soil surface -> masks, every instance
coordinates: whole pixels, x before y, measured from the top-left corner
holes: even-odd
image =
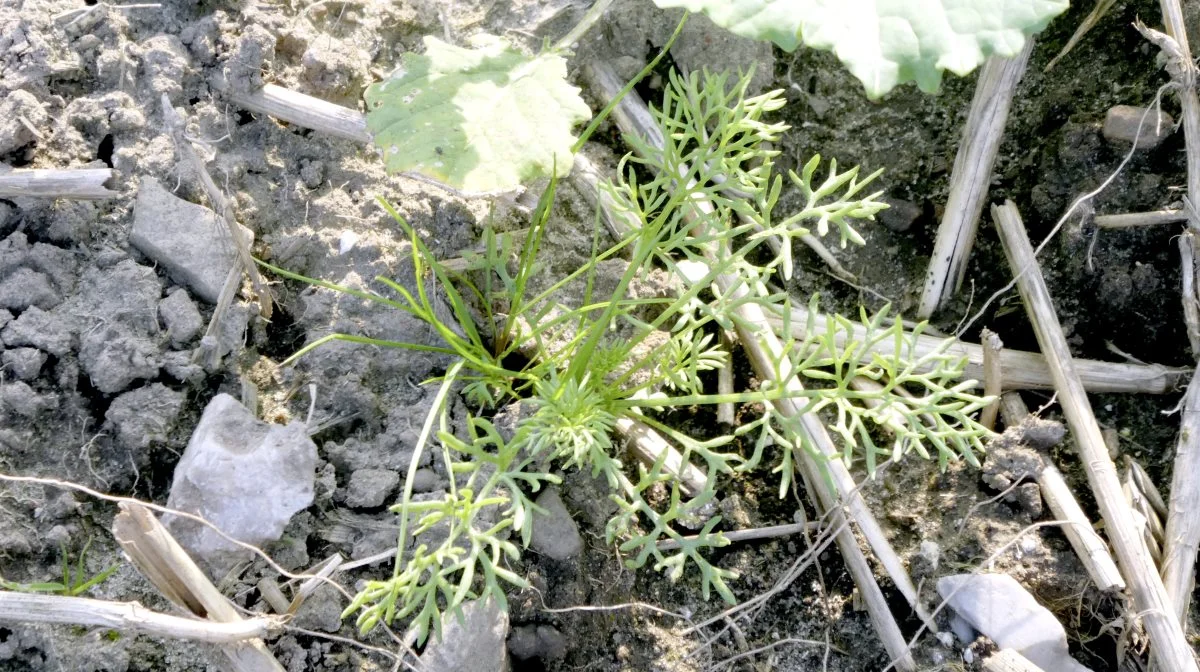
[[[336,331],[436,346],[437,334],[416,319],[335,292],[272,279],[277,310],[268,323],[253,304],[237,299],[215,333],[201,338],[215,307],[129,243],[139,192],[151,178],[184,202],[212,205],[164,126],[162,98],[180,111],[239,222],[255,234],[254,255],[296,273],[362,289],[380,274],[412,287],[408,242],[375,199],[388,198],[438,255],[448,259],[477,244],[486,225],[505,230],[523,227],[536,187],[523,197],[475,198],[385,173],[373,150],[236,108],[223,92],[272,83],[359,110],[363,87],[385,75],[428,34],[460,43],[475,32],[499,33],[531,49],[566,33],[590,3],[577,0],[199,3],[176,0],[126,9],[74,0],[0,0],[0,163],[15,168],[112,167],[115,198],[93,201],[17,198],[0,203],[0,472],[75,482],[98,491],[165,504],[177,463],[205,406],[216,394],[256,391],[258,416],[273,423],[310,419],[319,456],[315,499],[266,550],[284,568],[298,572],[335,553],[361,559],[395,546],[398,524],[388,508],[437,387],[421,383],[445,371],[446,357],[349,343],[324,345],[286,369],[279,363],[305,344]],[[719,565],[741,572],[732,589],[741,601],[772,589],[775,594],[754,613],[692,630],[727,605],[702,599],[694,576],[673,584],[649,567],[630,571],[603,538],[609,507],[601,484],[571,472],[561,487],[563,502],[583,533],[583,553],[563,562],[529,552],[511,568],[534,586],[508,595],[512,632],[541,637],[532,656],[512,659],[513,670],[800,670],[875,671],[889,663],[833,545],[798,576],[787,571],[815,540],[801,536],[733,545],[714,554]],[[833,250],[857,285],[833,279],[816,256],[798,246],[800,269],[789,289],[802,300],[818,291],[824,308],[851,314],[889,304],[906,318],[914,313],[976,79],[948,77],[937,97],[904,86],[875,103],[830,54],[802,49],[792,55],[735,39],[696,17],[667,61],[678,68],[757,66],[756,85],[784,90],[782,168],[801,166],[813,152],[873,172],[894,208],[863,231],[867,246]],[[911,458],[863,488],[932,606],[936,576],[984,568],[1012,574],[1064,623],[1075,658],[1095,670],[1135,669],[1141,640],[1122,626],[1126,602],[1097,592],[1056,527],[1039,528],[990,559],[1030,523],[1050,519],[1036,496],[997,496],[1011,479],[1003,466],[938,468]],[[1123,1],[1054,70],[1043,72],[1091,7],[1080,2],[1041,35],[1012,109],[988,200],[1017,202],[1034,242],[1046,237],[1074,199],[1108,179],[1129,150],[1100,131],[1113,105],[1149,106],[1168,79],[1154,50],[1130,25],[1159,16],[1157,2]],[[1110,346],[1138,360],[1176,366],[1191,365],[1179,296],[1178,225],[1103,232],[1074,216],[1039,257],[1071,348],[1080,357],[1120,361]],[[86,595],[171,611],[171,605],[124,558],[110,533],[114,503],[47,484],[0,482],[0,578],[19,583],[60,580],[63,563],[80,563],[86,576],[117,567]],[[0,670],[211,670],[219,658],[205,645],[86,628],[0,624]],[[390,670],[392,661],[346,640],[395,649],[381,632],[359,638],[338,594],[319,590],[270,648],[287,670]],[[1178,420],[1174,395],[1094,395],[1099,420],[1166,493]],[[642,0],[621,0],[579,46],[571,68],[601,58],[629,77],[665,43],[678,18]],[[1138,151],[1089,207],[1100,214],[1165,208],[1183,198],[1183,133],[1174,131],[1159,147]],[[722,512],[740,528],[778,524],[813,516],[801,491],[780,500],[777,477],[765,470],[721,484]],[[933,321],[950,335],[1012,278],[986,213],[962,290]],[[549,272],[573,271],[590,250],[593,215],[581,197],[564,187],[551,223]],[[1038,349],[1015,289],[989,303],[962,336],[976,343],[985,325],[1017,349]],[[255,583],[276,574],[256,560],[218,577],[223,592],[248,610],[267,610]],[[921,669],[970,669],[961,649],[925,634],[914,651]],[[1095,520],[1095,508],[1069,438],[1049,452]],[[712,411],[697,409],[668,418],[681,429],[703,437],[718,432]],[[609,160],[628,150],[607,123],[590,151]],[[883,574],[881,583],[908,637],[920,626]],[[385,560],[339,576],[344,586],[391,572]],[[1030,392],[1024,401],[1050,420],[1058,417],[1050,393]],[[435,459],[427,465],[430,491],[443,487],[448,478]],[[661,72],[638,89],[652,103],[662,90]],[[1178,119],[1177,102],[1166,94],[1162,108]],[[608,610],[571,610],[574,606],[632,605]],[[785,189],[782,210],[797,197]]]

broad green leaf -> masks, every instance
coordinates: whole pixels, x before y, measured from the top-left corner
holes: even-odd
[[[832,51],[865,86],[868,96],[878,98],[900,83],[914,81],[924,92],[937,92],[944,69],[961,76],[969,73],[991,55],[1013,57],[1023,48],[1025,39],[1043,29],[1050,20],[1067,9],[1069,0],[653,0],[661,8],[681,7],[706,14],[717,24],[743,37],[770,40],[789,52],[801,45]]]
[[[485,37],[477,49],[465,49],[426,36],[424,54],[405,54],[401,66],[386,80],[370,85],[364,95],[368,107],[367,126],[389,172],[414,172],[463,190],[474,192],[513,190],[528,180],[556,173],[561,177],[569,173],[572,163],[573,126],[591,117],[590,110],[579,96],[579,89],[566,83],[566,61],[554,52],[531,57],[515,52],[498,38]]]

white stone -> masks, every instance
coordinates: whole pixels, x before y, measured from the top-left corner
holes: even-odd
[[[990,638],[1001,648],[1012,648],[1043,670],[1059,672],[1090,672],[1089,668],[1080,664],[1070,657],[1064,628],[1048,609],[1042,606],[1012,577],[1002,574],[963,574],[941,577],[937,583],[937,590],[957,615],[969,623],[974,629]]]
[[[175,471],[167,506],[199,515],[217,526],[234,539],[257,546],[278,540],[292,515],[313,503],[317,451],[303,422],[275,425],[260,421],[230,395],[220,393],[207,406]],[[207,564],[213,575],[221,574],[238,561],[246,557],[248,552],[224,539],[210,528],[179,516],[165,516],[164,522],[184,547]]]

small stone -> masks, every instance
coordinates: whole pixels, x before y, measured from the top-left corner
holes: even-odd
[[[1037,519],[1041,517],[1044,511],[1043,502],[1040,485],[1036,483],[1024,483],[1018,487],[1015,493],[1019,507],[1027,512],[1032,519]]]
[[[59,357],[66,355],[72,348],[74,341],[74,335],[71,323],[56,313],[48,313],[36,307],[31,307],[6,326],[2,334],[4,343],[8,346],[32,346]]]
[[[907,232],[923,214],[921,207],[910,201],[893,198],[884,198],[889,207],[881,211],[876,215],[880,223],[887,228],[896,232]]]
[[[382,505],[396,489],[400,481],[399,475],[394,471],[370,468],[357,470],[352,473],[345,490],[344,500],[347,505],[356,508],[374,508]]]
[[[421,657],[422,667],[430,672],[502,672],[508,669],[507,651],[505,645],[508,628],[508,615],[492,600],[477,600],[463,604],[461,620],[450,613],[444,613],[442,620],[442,636],[440,640],[432,639]]]
[[[72,529],[64,525],[55,525],[46,532],[44,539],[48,544],[61,548],[65,546],[74,535]]]
[[[438,489],[440,479],[436,473],[430,469],[422,468],[416,471],[414,475],[413,488],[413,493],[427,493]]]
[[[44,364],[47,360],[47,355],[43,352],[34,348],[22,347],[9,350],[5,350],[0,358],[4,369],[11,373],[18,380],[29,381],[38,377]]]
[[[508,651],[517,660],[526,661],[538,657],[540,653],[540,645],[537,635],[537,627],[533,625],[523,625],[512,629],[507,641]]]
[[[184,402],[184,394],[171,389],[160,383],[155,383],[120,395],[114,400],[105,414],[107,424],[115,429],[116,438],[125,446],[136,449],[144,449],[153,444],[164,442],[174,427]]]
[[[1063,423],[1053,420],[1028,416],[1020,423],[1020,432],[1023,442],[1038,450],[1048,450],[1059,444],[1066,435],[1066,428]]]
[[[1041,669],[1065,672],[1089,672],[1087,668],[1070,657],[1064,628],[1048,609],[1042,606],[1011,576],[1000,574],[962,574],[942,577],[937,582],[937,591],[953,610],[973,628],[991,639],[1001,648],[1011,648],[1020,653]]]
[[[578,554],[582,549],[582,541],[577,525],[566,509],[556,488],[548,487],[535,500],[536,505],[545,510],[534,513],[533,524],[530,546],[537,552],[558,561],[565,561]]]
[[[53,287],[48,276],[28,268],[18,268],[6,278],[0,281],[0,307],[20,311],[32,306],[36,306],[43,309],[50,309],[62,302],[62,298]]]
[[[342,623],[341,615],[343,608],[341,601],[341,595],[332,586],[324,585],[315,590],[304,602],[294,616],[293,624],[299,627],[307,629],[335,633],[341,629]]]
[[[153,177],[143,177],[134,207],[134,221],[129,243],[151,259],[162,265],[176,281],[188,287],[201,300],[215,304],[227,276],[237,263],[237,251],[224,223],[212,210],[180,199],[169,193]],[[254,234],[243,228],[243,238],[251,243]]]
[[[218,394],[207,406],[176,468],[167,506],[202,515],[234,539],[258,546],[278,540],[291,517],[312,503],[316,467],[317,451],[303,422],[292,422],[285,426],[268,424],[257,419],[231,395]],[[230,543],[207,527],[185,518],[166,516],[164,522],[182,545],[207,564],[213,576],[221,575],[249,553]]]
[[[195,304],[184,289],[178,288],[159,302],[158,309],[159,317],[166,329],[171,342],[174,347],[181,347],[193,340],[204,326],[204,321]]]
[[[17,415],[27,418],[33,418],[43,412],[53,410],[58,407],[58,397],[51,393],[40,395],[26,383],[22,381],[14,381],[0,386],[0,412],[10,410]]]
[[[1102,131],[1104,137],[1111,143],[1125,145],[1136,144],[1138,149],[1153,149],[1162,143],[1174,130],[1174,120],[1169,114],[1145,108],[1125,105],[1115,105],[1107,111]]]
[[[566,656],[567,650],[567,641],[564,635],[555,627],[546,625],[537,626],[537,635],[539,647],[539,658],[549,662],[560,660]]]
[[[940,563],[941,547],[933,540],[926,539],[921,541],[918,553],[911,558],[910,565],[910,572],[913,577],[919,579],[935,575]]]
[[[14,315],[9,311],[4,309],[0,309],[0,329],[3,329],[8,323],[12,321]]]

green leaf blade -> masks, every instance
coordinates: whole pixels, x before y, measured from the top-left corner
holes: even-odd
[[[937,92],[944,69],[965,76],[990,56],[1012,57],[1021,52],[1027,38],[1042,30],[1050,21],[1069,7],[1067,0],[819,0],[653,0],[661,8],[679,7],[706,14],[713,22],[743,37],[769,40],[790,52],[802,44],[833,52],[863,84],[869,97],[878,99],[899,84],[914,81],[923,92]]]
[[[592,115],[576,88],[566,82],[566,60],[552,52],[530,57],[514,51],[498,38],[484,38],[477,49],[464,49],[427,36],[425,54],[406,54],[400,67],[390,78],[369,86],[364,95],[367,105],[367,126],[389,172],[413,172],[468,192],[510,191],[528,180],[554,175],[564,177],[572,166],[573,127]]]

